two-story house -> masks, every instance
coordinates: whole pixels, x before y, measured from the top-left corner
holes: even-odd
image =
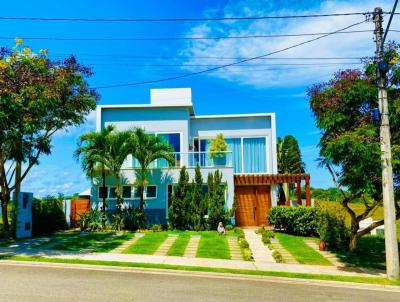
[[[179,89],[151,89],[150,104],[103,105],[97,106],[97,123],[96,127],[98,131],[110,124],[115,125],[118,130],[123,130],[141,127],[148,133],[163,137],[174,148],[175,164],[171,167],[162,160],[155,162],[150,169],[150,182],[145,189],[146,210],[150,223],[163,223],[167,221],[169,201],[172,191],[172,185],[177,182],[180,168],[186,166],[192,180],[196,165],[200,165],[204,181],[206,182],[208,173],[220,170],[227,184],[226,199],[226,207],[231,208],[236,197],[237,205],[235,218],[238,225],[258,225],[266,222],[266,212],[272,206],[277,205],[274,190],[275,184],[286,180],[278,177],[277,169],[275,113],[267,113],[218,115],[196,115],[190,88]],[[121,173],[123,181],[123,197],[126,204],[138,205],[139,195],[134,185],[136,164],[135,159],[130,156],[126,160]],[[215,165],[209,156],[209,140],[222,132],[228,146],[227,159],[223,165]],[[106,190],[99,190],[100,183],[93,182],[91,194],[91,201],[92,207],[101,206],[102,194],[107,194],[109,210],[115,207],[115,181],[108,177]],[[290,180],[298,184],[305,177],[299,176]]]

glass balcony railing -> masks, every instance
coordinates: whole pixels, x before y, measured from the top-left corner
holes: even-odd
[[[179,168],[185,166],[188,168],[193,168],[198,165],[202,168],[232,167],[232,151],[227,151],[225,152],[189,152],[185,153],[181,152],[176,152],[172,154],[174,158],[174,162],[172,164],[167,162],[168,161],[164,159],[160,159],[155,162],[151,164],[150,168]]]

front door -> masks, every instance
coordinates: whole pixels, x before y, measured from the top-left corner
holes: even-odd
[[[266,216],[268,211],[271,207],[270,186],[237,186],[235,189],[235,195],[237,203],[237,207],[235,213],[236,224],[240,226],[258,226],[262,224],[267,224]]]

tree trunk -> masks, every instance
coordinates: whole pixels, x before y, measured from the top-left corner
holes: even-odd
[[[121,214],[122,206],[121,193],[120,178],[118,177],[116,177],[116,195],[117,211],[118,214]]]
[[[21,188],[21,179],[22,165],[21,161],[17,161],[16,163],[15,172],[15,182],[14,197],[13,199],[16,201],[18,200],[18,196],[20,192]]]
[[[106,225],[107,218],[106,215],[106,198],[105,194],[104,189],[106,185],[105,182],[106,182],[105,177],[105,170],[103,165],[102,170],[102,179],[103,193],[103,197],[102,214],[102,228],[105,229]]]
[[[289,201],[290,199],[290,194],[289,185],[288,183],[284,183],[283,185],[283,189],[285,197],[285,201]]]
[[[3,228],[4,238],[8,239],[9,238],[11,237],[10,231],[10,227],[8,217],[8,206],[10,202],[10,195],[8,192],[4,192],[3,190],[3,193],[1,197],[2,212]]]
[[[144,209],[144,187],[142,184],[139,189],[140,191],[140,210],[143,211]]]
[[[350,236],[349,249],[351,252],[355,252],[357,248],[358,240],[359,239],[358,236],[351,233]]]

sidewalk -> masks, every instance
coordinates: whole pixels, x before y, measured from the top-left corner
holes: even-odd
[[[161,264],[187,266],[234,269],[270,271],[281,272],[338,275],[347,276],[370,277],[383,276],[379,273],[364,273],[342,268],[338,268],[331,266],[320,266],[293,264],[283,264],[266,261],[254,261],[228,260],[201,258],[179,257],[147,255],[108,253],[92,253],[72,252],[38,249],[18,249],[12,250],[4,248],[0,248],[0,254],[7,255],[24,256],[31,257],[36,256],[63,259],[76,259],[83,260],[106,261]]]

